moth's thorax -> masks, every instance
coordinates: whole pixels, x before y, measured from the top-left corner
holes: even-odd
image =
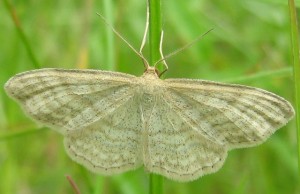
[[[163,81],[159,78],[158,73],[154,67],[150,67],[148,68],[147,68],[143,75],[140,77],[139,78],[139,82],[141,89],[142,93],[147,93],[152,94],[154,93],[161,88],[162,84]]]

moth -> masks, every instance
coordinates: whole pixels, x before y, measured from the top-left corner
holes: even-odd
[[[281,97],[261,89],[246,86],[194,79],[160,79],[157,69],[151,66],[145,61],[145,72],[139,77],[123,73],[97,70],[38,69],[18,74],[9,79],[5,85],[5,89],[8,95],[18,102],[29,117],[42,124],[52,128],[64,136],[64,143],[66,151],[71,158],[93,172],[105,175],[111,175],[135,169],[142,166],[150,172],[159,174],[177,181],[189,181],[194,180],[206,174],[212,173],[220,169],[226,158],[228,151],[234,149],[255,146],[264,142],[278,129],[285,125],[294,115],[294,110],[290,103]],[[138,52],[134,50],[140,56],[144,59]]]

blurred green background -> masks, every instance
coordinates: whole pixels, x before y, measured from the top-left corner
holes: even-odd
[[[193,78],[238,83],[262,88],[275,93],[293,102],[293,82],[292,78],[289,21],[287,1],[277,0],[226,1],[222,0],[200,0],[178,1],[162,1],[163,27],[165,32],[164,49],[165,54],[185,45],[201,34],[214,27],[214,29],[194,46],[168,60],[169,70],[164,78]],[[35,68],[18,33],[4,1],[0,1],[0,157],[0,194],[18,193],[22,194],[41,193],[45,194],[62,193],[74,193],[64,175],[71,175],[83,193],[126,194],[135,194],[148,193],[149,175],[143,168],[116,176],[108,177],[93,174],[69,159],[64,150],[62,136],[52,130],[44,129],[32,131],[41,128],[25,116],[20,107],[4,93],[3,86],[8,79],[17,73]],[[135,48],[139,48],[144,30],[146,11],[146,1],[136,0],[97,0],[76,1],[66,0],[62,1],[14,0],[12,4],[39,64],[43,67],[70,68],[88,68],[113,70],[141,76],[143,69],[143,65],[140,59],[118,38],[113,35],[111,31],[95,13],[103,13],[116,28]],[[277,132],[263,145],[252,148],[231,151],[222,169],[216,173],[202,177],[195,181],[187,183],[181,183],[165,180],[164,189],[166,194],[187,194],[194,193],[227,194],[251,193],[293,194],[299,193],[297,170],[297,153],[295,120]],[[144,56],[148,56],[146,47]]]

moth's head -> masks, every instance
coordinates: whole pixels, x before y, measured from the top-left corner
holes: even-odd
[[[159,71],[154,67],[149,66],[145,69],[144,74],[152,74],[157,76],[158,78],[159,76]]]
[[[148,77],[159,78],[159,71],[154,67],[148,66],[145,70],[143,76]]]

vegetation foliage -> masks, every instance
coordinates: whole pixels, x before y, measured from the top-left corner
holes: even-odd
[[[70,175],[83,193],[128,194],[148,193],[149,174],[142,169],[110,177],[105,177],[93,174],[69,159],[64,150],[62,136],[52,130],[42,128],[27,117],[16,103],[4,93],[3,86],[8,79],[17,73],[36,68],[36,64],[29,54],[24,41],[16,27],[10,14],[10,8],[13,8],[19,20],[21,28],[39,66],[57,68],[88,68],[117,71],[138,75],[143,74],[143,65],[140,58],[136,55],[108,29],[95,12],[103,13],[120,33],[138,49],[142,39],[146,15],[146,1],[134,0],[104,1],[73,1],[69,0],[37,1],[33,0],[23,1],[12,0],[10,6],[0,6],[0,70],[0,193],[6,194],[15,193],[72,193],[72,188],[64,175]],[[265,89],[277,94],[293,102],[293,87],[289,16],[287,1],[272,0],[228,1],[188,0],[190,1],[162,1],[163,26],[165,37],[163,46],[165,54],[183,46],[213,27],[214,29],[194,46],[168,60],[169,70],[163,78],[193,78],[238,83]],[[231,151],[222,169],[218,172],[188,183],[180,183],[169,180],[164,180],[164,192],[174,194],[207,193],[229,194],[266,193],[278,194],[299,192],[297,164],[297,138],[294,120],[273,135],[266,143],[257,147]],[[144,52],[148,58],[149,47]]]

